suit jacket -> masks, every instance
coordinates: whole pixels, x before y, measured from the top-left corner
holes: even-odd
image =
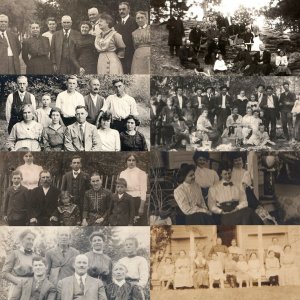
[[[256,52],[254,55],[254,62],[256,63],[263,62],[263,64],[271,64],[271,54],[270,52],[265,50],[263,53],[262,60],[260,57],[260,52]]]
[[[84,97],[85,104],[88,110],[88,116],[86,120],[90,123],[94,125],[95,125],[99,114],[101,109],[103,106],[105,100],[102,96],[98,95],[97,96],[97,100],[96,107],[90,95],[91,94],[89,94]]]
[[[31,296],[32,287],[34,279],[32,278],[28,278],[27,280],[23,281],[22,280],[19,284],[14,287],[13,292],[10,298],[10,300],[30,300]],[[40,293],[39,300],[55,300],[56,298],[56,289],[52,283],[49,280],[45,279],[41,287]]]
[[[173,96],[174,106],[175,106],[179,109],[181,109],[179,105],[179,100],[177,95],[175,96]],[[188,102],[188,98],[186,96],[182,95],[182,108],[186,108],[186,103]]]
[[[93,278],[88,275],[87,274],[85,285],[84,294],[82,298],[82,300],[107,300],[105,289],[101,280],[99,279]],[[58,290],[57,299],[58,300],[73,300],[73,296],[74,282],[76,282],[76,280],[75,275],[69,277],[62,279],[64,280],[59,281],[57,289]]]
[[[44,193],[42,186],[37,186],[39,187],[34,188],[30,193],[31,210],[29,211],[30,217],[31,218],[35,218],[38,220],[38,224],[39,223],[49,222],[50,217],[53,216],[54,213],[58,205],[58,199],[60,192],[61,191],[54,186],[50,186],[50,187],[46,195]]]
[[[50,59],[51,57],[52,64],[57,66],[58,70],[60,69],[62,52],[62,48],[64,35],[63,30],[59,30],[54,33],[52,37],[50,55]],[[69,39],[70,46],[71,48],[73,42],[74,44],[79,37],[80,37],[80,33],[78,31],[71,29],[69,35]]]
[[[233,103],[233,102],[232,98],[228,95],[226,95],[225,103],[226,109],[226,110],[229,116],[231,114],[231,110]],[[218,112],[219,111],[221,110],[222,102],[222,95],[218,95],[215,99],[215,104]]]
[[[82,198],[82,202],[85,193],[89,188],[89,175],[81,170],[79,174],[77,175],[79,179],[79,195],[77,195],[77,196]],[[73,173],[74,172],[70,171],[63,175],[61,189],[63,191],[67,191],[71,192],[72,190],[72,181]]]
[[[122,38],[126,46],[124,59],[128,58],[132,59],[135,50],[134,48],[132,36],[132,32],[138,28],[135,18],[129,16],[125,24],[122,24],[121,20],[117,22],[117,23],[114,27],[117,32],[122,35]]]
[[[208,97],[205,95],[201,95],[201,100],[202,108],[204,108],[204,107],[208,109],[209,109],[209,103],[210,105]],[[192,106],[193,108],[197,108],[198,109],[199,104],[198,100],[198,96],[196,94],[194,97],[193,95],[191,102],[192,100]]]
[[[260,106],[261,109],[266,109],[267,107],[268,99],[268,95],[266,94],[264,94],[261,102],[259,106]],[[276,95],[272,95],[273,97],[274,106],[277,116],[279,113],[279,100],[277,96]]]
[[[21,50],[21,45],[18,39],[17,35],[13,34],[12,32],[6,31],[9,42],[10,45],[13,53],[13,60],[16,73],[16,74],[20,74],[21,73],[20,68],[20,62],[19,57]],[[7,74],[8,64],[7,46],[5,42],[5,41],[0,38],[0,58],[1,56],[0,63],[0,74]]]
[[[74,261],[76,256],[80,254],[78,250],[74,248],[71,247],[70,246],[64,257],[60,248],[58,246],[47,251],[45,255],[45,258],[47,262],[47,274],[49,277],[49,281],[56,286],[59,281],[65,278],[74,274],[74,266],[73,268]]]
[[[80,130],[78,122],[75,122],[75,123],[67,127],[65,139],[65,148],[69,151],[100,151],[100,137],[95,126],[87,122],[85,124],[84,142],[80,137]]]

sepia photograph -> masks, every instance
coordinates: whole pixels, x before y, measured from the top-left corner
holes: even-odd
[[[180,75],[184,76],[195,74],[205,76],[210,76],[215,74],[246,75],[244,76],[262,75],[266,76],[271,75],[282,76],[299,74],[300,52],[299,38],[300,34],[299,20],[300,16],[300,10],[295,1],[284,0],[170,0],[152,0],[151,5],[151,75]]]
[[[95,75],[85,75],[77,77],[76,75],[64,76],[19,76],[1,75],[0,79],[1,89],[0,135],[1,139],[0,150],[5,151],[111,151],[148,151],[150,147],[150,114],[149,110],[150,84],[148,75],[99,76]]]
[[[34,74],[38,75],[61,74],[98,74],[102,75],[109,74],[121,75],[126,74],[150,74],[150,37],[149,16],[150,5],[149,0],[139,1],[131,0],[127,1],[107,0],[86,0],[82,1],[72,0],[29,0],[25,1],[19,0],[12,1],[8,0],[2,0],[0,6],[0,52],[1,56],[0,69],[0,74]]]
[[[37,299],[59,300],[78,299],[98,300],[133,299],[140,300],[149,299],[149,281],[150,229],[145,227],[85,227],[57,227],[1,227],[0,255],[2,275],[0,282],[0,299],[18,300],[22,299],[26,300]]]
[[[299,151],[300,86],[299,77],[293,77],[255,76],[251,77],[229,76],[216,76],[203,78],[196,76],[188,76],[184,77],[176,76],[152,76],[151,81],[150,115],[151,121],[151,146],[158,150],[169,151],[181,150],[222,151],[252,151],[270,150],[291,151]]]
[[[152,152],[151,154],[150,183],[151,188],[150,195],[150,206],[149,213],[150,225],[221,225],[225,226],[238,225],[300,225],[299,201],[300,197],[299,178],[299,152],[206,152],[202,151],[190,152]]]
[[[298,226],[152,226],[151,231],[151,298],[156,300],[187,299],[208,299],[217,300],[246,299],[279,300],[284,299],[295,300],[299,298],[300,286],[300,273],[299,254],[300,230]]]
[[[70,153],[52,153],[30,152],[16,153],[0,152],[0,179],[1,225],[20,226],[91,226],[95,225],[128,226],[148,226],[149,188],[148,182],[149,166],[149,154],[135,152],[127,153],[86,153],[74,155]]]

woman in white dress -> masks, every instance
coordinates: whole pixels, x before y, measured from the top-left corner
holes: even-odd
[[[263,42],[260,37],[260,34],[256,35],[253,39],[253,43],[251,51],[255,52],[260,51],[260,50],[259,46],[262,44],[263,44]]]
[[[109,15],[104,13],[99,16],[99,28],[101,29],[101,33],[96,36],[95,42],[95,46],[99,54],[97,69],[97,74],[116,74],[121,75],[123,74],[123,70],[120,58],[124,58],[125,45],[121,35],[114,30],[113,25],[113,18]]]
[[[40,172],[44,169],[39,165],[34,164],[34,158],[31,152],[27,152],[23,157],[24,161],[24,164],[20,166],[15,169],[21,172],[23,177],[22,185],[31,190],[37,187],[39,182],[39,178]]]
[[[250,254],[250,257],[248,263],[248,273],[250,277],[250,286],[251,288],[253,286],[253,282],[257,281],[258,285],[258,287],[261,287],[261,278],[263,274],[261,264],[258,258],[256,252],[255,254],[254,252]]]
[[[120,145],[120,136],[118,131],[110,128],[111,120],[112,120],[112,116],[109,112],[104,112],[99,119],[100,128],[98,129],[98,133],[100,137],[100,151],[120,151],[121,146]]]
[[[244,281],[246,283],[246,287],[249,287],[249,283],[250,277],[248,273],[249,271],[249,267],[244,255],[240,255],[237,264],[237,281],[239,285],[239,288],[243,288],[242,287]]]
[[[247,108],[246,115],[243,117],[242,122],[242,129],[243,143],[246,144],[247,144],[247,140],[251,135],[252,128],[253,114],[252,108]]]
[[[275,252],[273,250],[269,250],[265,261],[266,275],[266,276],[269,280],[270,286],[278,286],[279,284],[280,265],[279,259],[275,256]]]
[[[17,123],[13,126],[12,130],[7,140],[6,145],[9,151],[18,151],[22,150],[33,151],[41,151],[40,144],[42,137],[43,126],[39,123],[34,120],[34,110],[32,104],[24,104],[21,110],[23,117],[22,121]]]
[[[175,268],[174,285],[174,289],[184,287],[192,287],[193,285],[192,272],[192,264],[190,259],[186,254],[185,250],[181,250],[178,257],[175,262]]]
[[[279,275],[279,278],[280,286],[294,285],[298,285],[300,284],[299,275],[299,270],[296,265],[296,259],[295,255],[292,251],[291,245],[285,245],[283,250],[283,254],[280,257],[280,261],[281,267]]]

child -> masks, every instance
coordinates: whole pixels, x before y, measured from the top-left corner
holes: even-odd
[[[224,284],[225,276],[223,272],[223,269],[222,264],[219,259],[217,254],[213,252],[212,256],[212,260],[208,262],[209,272],[209,288],[211,289],[213,288],[213,284],[215,281],[219,281],[220,283],[220,287],[223,288],[224,288]]]
[[[275,75],[290,75],[292,74],[290,69],[288,68],[288,64],[289,64],[287,55],[286,55],[285,51],[279,49],[276,56],[276,60],[275,63],[277,68],[275,71]]]
[[[252,145],[263,147],[267,145],[268,144],[275,145],[275,143],[270,140],[269,137],[268,133],[265,131],[265,127],[264,124],[260,124],[259,126],[259,130],[255,132],[254,131],[249,139],[248,138],[247,144]]]
[[[58,206],[58,207],[53,217],[51,217],[50,221],[54,221],[59,223],[59,225],[64,226],[75,226],[80,225],[81,222],[80,217],[80,213],[79,209],[77,205],[72,203],[72,197],[68,191],[62,191],[59,197],[59,201],[62,205]]]
[[[134,224],[135,208],[134,200],[130,194],[126,193],[127,185],[127,181],[123,178],[119,178],[116,182],[116,194],[113,194],[112,198],[111,209],[111,214],[109,218],[109,224],[112,226],[129,226]]]
[[[226,73],[227,69],[227,67],[225,61],[223,59],[223,55],[221,54],[217,54],[217,60],[215,61],[213,69],[215,73]]]
[[[174,279],[175,269],[174,263],[173,265],[172,260],[170,257],[166,257],[165,259],[165,263],[161,266],[161,275],[159,280],[162,288],[167,290],[169,287],[172,282],[173,284]],[[166,281],[166,285],[165,283]]]
[[[246,283],[246,287],[249,287],[249,281],[250,279],[248,273],[249,269],[248,264],[245,259],[244,255],[240,255],[237,264],[237,281],[239,285],[239,288],[243,288],[242,287],[244,280]]]
[[[43,124],[41,125],[45,128],[48,127],[51,123],[51,118],[49,117],[51,109],[50,105],[51,103],[51,98],[50,94],[44,94],[42,97],[42,107],[37,109],[35,113],[35,116],[38,123]]]
[[[27,209],[28,205],[28,189],[20,184],[23,180],[21,172],[17,170],[12,172],[12,181],[13,185],[7,189],[4,202],[4,220],[11,226],[25,226],[28,220],[28,213]]]
[[[237,285],[236,272],[237,274],[237,264],[235,260],[233,260],[233,255],[232,253],[228,253],[224,263],[225,270],[226,280],[229,284],[231,288],[235,288]]]

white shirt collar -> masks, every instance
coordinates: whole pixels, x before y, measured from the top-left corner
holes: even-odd
[[[72,170],[73,176],[76,177],[79,175],[81,170],[80,169],[77,171]],[[76,176],[74,172],[78,173],[76,174]]]
[[[21,185],[21,184],[17,185],[13,185],[14,190],[15,189],[19,189]]]
[[[120,281],[118,281],[113,278],[114,279],[112,279],[114,283],[120,287],[124,285],[126,283],[125,279],[124,279]]]
[[[84,285],[85,285],[87,274],[86,272],[85,274],[81,276],[77,274],[78,273],[74,273],[76,279],[79,285],[80,283],[80,277],[81,277]]]
[[[124,196],[124,193],[122,194],[118,194],[118,197],[119,199],[122,198],[123,194]]]
[[[94,100],[96,100],[98,96],[98,94],[94,95],[91,93],[90,94],[91,98]]]
[[[80,127],[82,125],[83,131],[85,131],[86,123],[86,122],[82,123],[84,124],[81,124],[77,122],[78,123],[78,127]]]
[[[49,186],[48,188],[42,187],[45,195],[46,195],[50,188]]]
[[[22,95],[24,98],[26,91],[24,92],[22,92],[18,90],[18,93],[20,97]]]
[[[144,26],[138,28],[140,29],[144,29],[148,26],[147,25],[146,23]]]
[[[125,18],[122,18],[122,23],[125,22],[126,23],[129,17],[129,13]]]

